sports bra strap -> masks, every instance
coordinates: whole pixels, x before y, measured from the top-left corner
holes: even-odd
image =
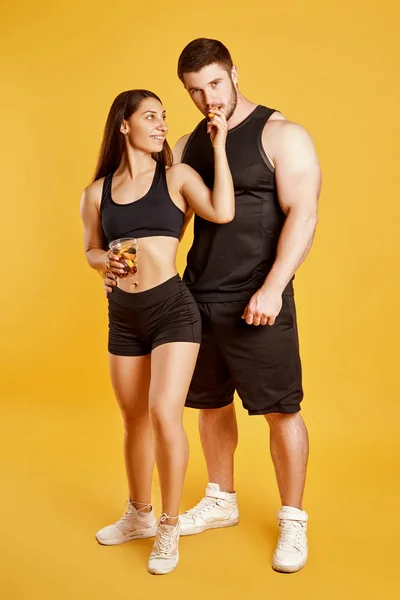
[[[102,195],[101,199],[100,210],[101,211],[105,202],[106,202],[107,198],[111,196],[111,185],[113,174],[113,172],[110,172],[104,179],[102,191]]]

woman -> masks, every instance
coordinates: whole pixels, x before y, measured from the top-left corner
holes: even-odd
[[[166,141],[165,112],[159,98],[147,90],[130,90],[117,96],[108,116],[94,182],[84,191],[81,206],[87,260],[91,267],[104,273],[109,269],[118,276],[118,285],[109,296],[109,354],[112,385],[123,416],[125,428],[124,454],[130,494],[128,509],[120,521],[99,531],[96,536],[100,543],[108,545],[118,544],[133,539],[157,536],[147,565],[150,573],[159,574],[171,572],[178,564],[179,510],[183,483],[188,461],[188,445],[182,422],[183,407],[198,353],[201,333],[200,317],[195,301],[177,274],[175,261],[179,240],[193,211],[203,218],[216,223],[226,223],[234,218],[234,191],[225,151],[227,122],[220,110],[212,110],[208,127],[214,151],[215,173],[214,190],[210,191],[192,168],[183,164],[172,165],[172,153]],[[105,246],[118,238],[134,238],[138,239],[137,262],[129,262],[130,272],[126,277],[126,263],[111,251],[104,250]],[[156,523],[151,502],[151,486],[154,458],[157,464],[162,496],[162,515]]]

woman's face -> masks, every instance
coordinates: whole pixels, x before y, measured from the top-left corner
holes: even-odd
[[[131,146],[146,153],[153,153],[160,152],[163,147],[168,129],[165,121],[166,117],[165,111],[161,103],[156,98],[146,98],[141,103],[137,111],[131,115],[129,119],[124,121],[121,127],[121,131],[128,137]]]

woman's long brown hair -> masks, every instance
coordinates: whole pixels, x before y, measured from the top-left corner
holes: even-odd
[[[144,89],[137,89],[123,92],[116,97],[110,109],[105,127],[97,165],[93,181],[97,180],[116,170],[120,163],[125,147],[124,135],[119,131],[123,120],[128,120],[138,109],[143,100],[147,98],[154,98],[161,102],[160,98],[152,92]],[[165,141],[161,152],[151,154],[156,161],[166,166],[172,165],[172,152],[167,142]]]

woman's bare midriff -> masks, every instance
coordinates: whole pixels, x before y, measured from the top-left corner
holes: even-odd
[[[175,263],[179,240],[176,238],[164,236],[153,236],[138,239],[137,254],[137,273],[123,278],[117,277],[117,286],[122,290],[131,293],[136,293],[148,290],[166,281],[175,275],[177,272]]]

